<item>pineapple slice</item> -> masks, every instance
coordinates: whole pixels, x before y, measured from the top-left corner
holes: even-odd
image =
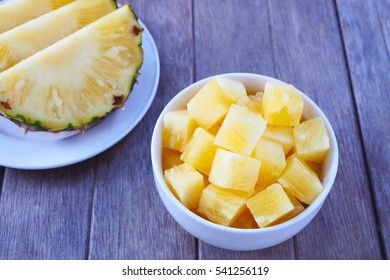
[[[280,144],[282,145],[284,152],[285,156],[289,152],[294,145],[293,132],[293,128],[288,126],[277,126],[267,125],[267,126],[262,136],[262,138],[267,139]]]
[[[117,8],[115,2],[111,0],[79,0],[30,21],[4,33],[0,37],[0,71],[4,71],[26,58],[32,55],[76,31],[105,15],[113,11]]]
[[[305,209],[303,205],[294,197],[290,195],[287,193],[288,196],[290,200],[294,206],[294,209],[290,212],[278,219],[269,225],[275,225],[280,224],[289,220],[295,217],[299,214]]]
[[[328,151],[330,146],[329,137],[323,120],[319,117],[308,120],[304,121],[294,128],[293,132],[295,144],[294,148],[296,153],[301,159],[306,160],[317,162],[322,162]]]
[[[237,218],[238,218],[245,208],[245,201],[247,200],[248,196],[244,193],[239,192],[218,187],[210,183],[203,191],[200,199],[199,204],[198,212],[206,216],[212,222],[226,226],[229,226],[234,223]]]
[[[271,82],[267,82],[265,87],[262,106],[264,118],[272,125],[295,126],[299,124],[303,111],[304,103],[302,98],[300,94],[295,87],[291,85],[279,83]]]
[[[235,80],[223,77],[217,77],[216,80],[219,85],[222,89],[227,97],[231,100],[232,103],[236,103],[241,100],[247,100],[249,99],[247,95],[245,87],[243,83]]]
[[[190,210],[197,209],[199,204],[200,197],[204,188],[204,179],[202,175],[192,167],[185,163],[174,167],[165,171],[164,173],[164,177],[167,184],[171,190],[181,203]]]
[[[180,164],[184,163],[180,158],[181,154],[180,152],[166,148],[163,148],[162,157],[162,167],[164,171],[173,167]]]
[[[214,145],[215,136],[200,127],[198,127],[193,134],[193,135],[189,142],[185,147],[181,157],[183,161],[193,166],[197,170],[207,175],[209,175],[212,163],[216,152],[217,146]]]
[[[248,156],[251,155],[256,145],[264,131],[266,126],[266,121],[259,115],[237,105],[232,104],[216,136],[214,144],[218,146],[237,153]]]
[[[185,146],[190,139],[197,126],[197,124],[194,119],[192,119],[189,113],[185,110],[177,110],[169,112],[164,115],[163,124],[163,147],[182,152]]]
[[[240,99],[237,103],[238,105],[246,107],[249,110],[253,112],[258,114],[262,114],[262,101],[263,93],[261,92],[257,92],[256,94],[248,96],[248,99]]]
[[[0,34],[24,23],[30,20],[38,17],[42,15],[58,8],[74,1],[74,0],[14,0],[10,0],[0,4]]]
[[[281,185],[276,183],[268,187],[263,191],[260,192],[246,201],[246,204],[253,216],[257,223],[259,227],[267,227],[272,223],[285,215],[290,212],[294,210],[295,207],[284,190]]]
[[[258,226],[253,216],[250,211],[246,206],[242,213],[231,226],[235,228],[249,229],[253,229],[258,228]]]
[[[0,73],[0,110],[4,116],[31,130],[59,131],[66,130],[83,130],[105,117],[115,109],[123,107],[130,93],[143,61],[143,52],[141,47],[142,35],[142,29],[129,5],[125,5],[41,51]]]
[[[283,148],[280,144],[266,139],[260,139],[256,146],[252,156],[253,157],[261,161],[261,168],[259,174],[259,179],[257,184],[263,188],[268,186],[276,182],[279,176],[282,172],[286,165],[286,161],[284,153]]]
[[[223,188],[226,188],[240,191],[248,193],[253,193],[255,185],[257,181],[261,163],[259,160],[235,153],[218,148],[215,156],[212,165],[209,177],[209,181],[213,184]]]
[[[187,109],[190,114],[196,121],[200,126],[207,130],[216,124],[222,121],[228,111],[232,101],[227,97],[222,89],[216,81],[212,80],[202,87],[198,93],[189,101],[187,105]]]
[[[305,162],[298,158],[297,154],[292,154],[287,160],[287,164],[278,181],[286,190],[287,192],[306,204],[309,205],[314,201],[323,190],[322,184],[316,173],[309,168]]]

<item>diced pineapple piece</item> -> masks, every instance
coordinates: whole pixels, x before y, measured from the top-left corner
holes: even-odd
[[[162,166],[164,171],[173,167],[177,165],[179,165],[183,163],[184,162],[180,159],[181,153],[177,151],[165,148],[163,148],[162,157]]]
[[[304,161],[298,158],[297,154],[292,154],[287,160],[287,164],[278,181],[286,190],[290,194],[294,196],[306,204],[310,205],[318,196],[322,192],[323,188],[322,184],[316,173],[310,169]]]
[[[238,81],[223,77],[217,77],[216,80],[219,85],[225,93],[226,96],[230,99],[232,103],[236,103],[240,100],[248,100],[248,98],[245,87],[243,83]]]
[[[200,199],[198,211],[199,212],[207,217],[211,221],[218,224],[229,226],[233,223],[242,212],[245,208],[245,202],[248,197],[245,193],[235,191],[218,187],[210,183],[203,191]]]
[[[262,138],[268,139],[272,141],[276,142],[282,145],[285,154],[287,154],[291,149],[294,145],[293,132],[293,128],[289,126],[279,126],[267,125],[267,126],[262,136]]]
[[[261,92],[257,92],[256,94],[252,95],[248,95],[248,99],[240,99],[237,103],[238,105],[246,107],[249,110],[255,113],[262,114],[262,101],[263,93]]]
[[[221,124],[217,124],[213,126],[207,130],[209,132],[215,136],[216,136],[221,126]]]
[[[290,200],[294,206],[294,210],[293,210],[285,215],[278,219],[270,225],[275,225],[280,224],[289,220],[295,217],[299,214],[305,209],[303,205],[294,197],[288,194],[287,194]]]
[[[199,202],[200,197],[204,188],[204,179],[201,173],[197,171],[191,166],[185,163],[182,164],[169,169],[164,172],[164,177],[167,184],[170,188],[173,193],[183,205],[189,209],[197,209]]]
[[[185,146],[191,137],[193,133],[197,126],[197,124],[195,121],[186,110],[176,110],[165,114],[163,122],[163,147],[175,150],[182,152]]]
[[[300,121],[302,115],[304,104],[303,100],[300,94],[294,86],[286,84],[271,82],[267,82],[265,86],[262,105],[263,113],[264,117],[269,123],[273,125],[294,126],[298,125]]]
[[[286,165],[286,161],[282,145],[278,143],[265,139],[260,139],[256,146],[252,156],[253,157],[261,161],[261,168],[259,174],[259,179],[257,183],[260,186],[266,187],[276,182],[279,176],[282,172]]]
[[[316,162],[322,162],[322,161],[330,147],[329,138],[325,125],[323,120],[319,117],[304,121],[294,128],[293,132],[295,144],[294,148],[296,153],[301,159],[308,160]]]
[[[191,165],[196,169],[204,174],[209,175],[212,163],[216,152],[217,146],[214,145],[215,136],[208,132],[204,128],[198,127],[193,134],[193,136],[185,147],[181,157],[182,160]]]
[[[207,130],[214,125],[222,121],[226,114],[232,102],[225,94],[223,90],[215,80],[212,80],[202,87],[198,93],[189,101],[187,105],[187,109],[190,114],[196,121],[199,125]]]
[[[322,163],[309,161],[305,161],[305,162],[310,168],[312,170],[317,174],[319,178],[321,178],[322,172]]]
[[[215,156],[212,165],[209,177],[209,181],[213,184],[223,188],[232,189],[249,193],[253,193],[256,182],[258,180],[258,176],[261,164],[259,160],[235,153],[218,148]]]
[[[242,213],[231,226],[235,228],[249,229],[253,229],[258,228],[258,226],[253,216],[250,211],[246,206]]]
[[[245,155],[251,155],[256,145],[264,131],[266,126],[266,121],[262,118],[260,114],[257,114],[237,105],[233,104],[230,108],[223,123],[216,136],[214,144],[231,151]]]
[[[266,227],[281,217],[294,210],[294,206],[280,184],[276,183],[268,187],[251,198],[247,200],[246,204],[253,216],[257,223],[259,227]]]

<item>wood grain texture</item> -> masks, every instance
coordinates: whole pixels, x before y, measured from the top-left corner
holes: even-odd
[[[390,113],[389,109],[390,101],[390,77],[389,73],[390,65],[390,2],[382,0],[374,1],[358,1],[349,0],[345,1],[337,1],[347,58],[358,115],[364,142],[364,147],[372,188],[379,225],[379,234],[383,243],[385,258],[389,258],[390,254],[390,174],[388,170],[390,154]]]
[[[139,17],[149,29],[155,39],[161,58],[161,75],[159,88],[151,108],[137,128],[113,149],[98,157],[98,163],[99,183],[95,191],[93,213],[91,240],[89,259],[195,259],[197,252],[195,239],[187,233],[173,220],[165,209],[157,193],[153,179],[150,155],[150,141],[155,122],[166,103],[183,88],[193,82],[193,66],[191,1],[151,1],[132,1],[131,4]]]

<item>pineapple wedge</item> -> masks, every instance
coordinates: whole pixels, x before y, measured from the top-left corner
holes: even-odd
[[[200,197],[204,188],[204,179],[202,175],[192,167],[184,162],[183,164],[173,167],[169,169],[164,172],[164,177],[167,184],[178,199],[184,206],[191,210],[195,210],[198,208]]]
[[[261,164],[259,160],[246,156],[228,151],[218,148],[215,156],[212,165],[209,177],[209,181],[213,184],[219,187],[241,191],[251,194],[254,190],[254,188],[258,179],[258,175],[260,170]]]
[[[111,0],[79,0],[30,21],[4,33],[0,37],[0,71],[4,71],[26,58],[49,46],[72,33],[93,22],[103,16],[113,11],[117,8],[115,2]]]
[[[280,144],[282,145],[284,152],[285,156],[289,152],[294,145],[293,132],[293,128],[288,126],[279,126],[267,125],[267,126],[262,136],[262,138],[267,139]]]
[[[299,92],[291,85],[279,83],[271,82],[267,82],[265,87],[262,104],[262,108],[264,117],[270,124],[274,125],[291,126],[295,126],[299,124],[303,111],[304,103],[302,98]]]
[[[172,150],[167,148],[163,148],[162,157],[162,167],[164,171],[173,167],[180,164],[185,163],[180,159],[181,153],[178,151]]]
[[[284,153],[283,148],[280,144],[266,139],[260,139],[256,146],[252,156],[253,157],[261,161],[261,168],[259,174],[259,179],[257,185],[264,188],[276,182],[279,176],[282,172],[286,165],[286,161]]]
[[[240,215],[245,208],[245,202],[248,197],[245,193],[239,192],[218,187],[210,183],[203,191],[200,199],[199,204],[198,212],[206,216],[212,222],[226,226],[231,226]]]
[[[216,80],[217,82],[224,92],[226,97],[230,99],[232,103],[236,103],[242,100],[247,100],[249,99],[247,95],[245,87],[243,83],[238,81],[227,78],[221,77],[217,77]]]
[[[266,127],[266,121],[258,114],[254,113],[243,107],[233,104],[230,108],[216,136],[214,144],[218,146],[236,153],[249,156],[251,155],[256,145],[263,133]]]
[[[193,133],[197,127],[197,123],[195,121],[186,110],[177,110],[175,111],[169,112],[164,115],[163,124],[163,147],[182,152],[185,146],[192,136]]]
[[[294,206],[294,210],[293,210],[275,221],[269,225],[275,225],[280,224],[289,220],[295,217],[299,214],[305,209],[303,205],[294,197],[288,194],[287,194],[290,200]]]
[[[287,192],[306,204],[309,205],[314,201],[323,190],[322,184],[316,173],[309,168],[306,163],[302,160],[295,154],[292,154],[287,160],[287,164],[278,181],[286,190]]]
[[[216,124],[222,121],[228,111],[230,106],[232,102],[226,95],[222,89],[216,81],[212,80],[202,87],[198,93],[189,101],[187,105],[187,109],[190,114],[196,121],[200,126],[207,130]]]
[[[206,175],[209,175],[211,167],[217,148],[214,144],[215,136],[200,127],[198,127],[194,132],[192,137],[189,142],[185,147],[183,152],[181,155],[181,160],[193,166],[197,170],[201,172]]]
[[[268,187],[263,191],[260,192],[246,201],[246,204],[253,216],[257,223],[259,227],[267,227],[272,223],[285,215],[290,212],[294,210],[295,207],[284,190],[281,185],[276,183]]]
[[[58,8],[74,1],[75,0],[33,0],[10,0],[0,4],[0,34],[24,23],[30,20],[38,17],[42,15]]]
[[[313,119],[307,120],[301,123],[296,127],[294,128],[293,132],[295,144],[294,149],[297,154],[301,159],[306,160],[317,162],[322,162],[328,151],[330,146],[329,137],[323,120],[319,117]]]

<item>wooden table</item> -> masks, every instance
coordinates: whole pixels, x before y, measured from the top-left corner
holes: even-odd
[[[99,155],[71,166],[37,171],[0,168],[1,187],[0,206],[0,259],[390,259],[390,175],[389,168],[390,148],[390,2],[386,0],[306,0],[302,1],[228,0],[136,0],[130,1],[139,17],[152,33],[159,51],[161,63],[161,76],[158,91],[150,110],[134,130],[113,147]],[[339,142],[340,163],[335,185],[319,214],[310,225],[293,238],[277,246],[259,251],[239,252],[219,249],[197,240],[181,228],[170,216],[160,201],[153,181],[150,154],[150,139],[155,122],[163,108],[172,97],[189,84],[208,76],[227,72],[251,72],[272,76],[293,84],[317,102],[332,123]]]

